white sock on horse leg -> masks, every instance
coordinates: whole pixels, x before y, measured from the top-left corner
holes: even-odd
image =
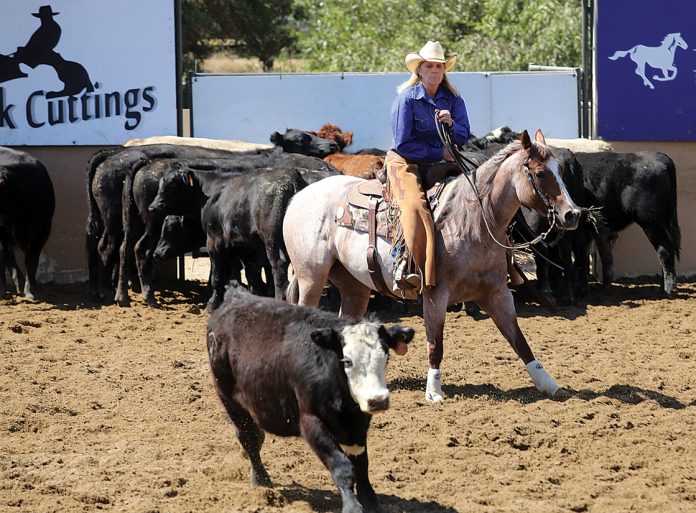
[[[526,368],[535,386],[542,392],[552,397],[554,396],[560,387],[555,382],[552,377],[548,374],[539,361],[536,359],[526,364]]]
[[[445,399],[444,398],[441,387],[441,373],[439,369],[434,369],[430,368],[428,371],[426,389],[426,400],[430,402],[439,402]]]

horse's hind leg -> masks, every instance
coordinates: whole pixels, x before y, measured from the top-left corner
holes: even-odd
[[[366,312],[370,296],[371,290],[356,279],[350,274],[340,262],[336,262],[332,268],[329,277],[330,281],[338,288],[341,296],[341,305],[339,315],[344,317],[349,316],[357,318],[362,318]]]
[[[645,75],[645,63],[643,62],[636,62],[636,66],[635,73],[641,77],[643,79],[644,85],[654,90],[654,86]]]
[[[500,289],[494,294],[485,299],[481,304],[482,308],[487,311],[497,327],[516,353],[524,363],[536,388],[540,391],[552,397],[558,392],[559,387],[538,360],[534,358],[532,351],[519,327],[516,314],[512,294],[506,287]]]

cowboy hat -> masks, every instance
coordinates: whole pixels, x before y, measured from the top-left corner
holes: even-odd
[[[454,66],[456,62],[457,55],[455,54],[447,59],[445,59],[443,48],[439,42],[430,40],[424,45],[418,53],[409,53],[405,58],[405,64],[408,70],[412,73],[416,73],[417,68],[421,62],[425,61],[443,63],[445,64],[445,71],[449,71]]]
[[[32,15],[39,18],[48,17],[52,17],[59,14],[58,12],[54,12],[52,11],[52,7],[49,5],[44,5],[46,6],[41,6],[38,13],[32,13]]]

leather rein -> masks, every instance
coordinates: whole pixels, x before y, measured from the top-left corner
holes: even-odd
[[[547,209],[546,217],[549,223],[550,228],[530,241],[509,246],[498,241],[493,234],[485,215],[483,217],[486,228],[490,236],[497,245],[507,250],[527,250],[536,244],[542,241],[550,246],[554,246],[563,234],[563,230],[559,230],[558,234],[553,242],[546,242],[546,239],[556,226],[556,222],[555,209],[550,203],[547,196],[539,191],[534,181],[528,166],[528,157],[523,164],[526,177],[528,178],[536,195],[539,196]],[[478,165],[464,155],[459,150],[451,138],[450,127],[446,127],[439,120],[436,113],[435,121],[437,132],[444,147],[448,149],[458,167],[472,188],[482,210],[483,206],[482,199],[475,182],[476,172]],[[470,174],[467,169],[473,169]]]

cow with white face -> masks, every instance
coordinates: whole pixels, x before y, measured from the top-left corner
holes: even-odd
[[[314,308],[294,306],[275,299],[258,297],[232,284],[222,305],[209,319],[207,334],[208,352],[216,390],[237,430],[238,439],[250,459],[252,485],[271,486],[271,481],[259,456],[265,431],[281,436],[302,436],[328,469],[342,497],[343,513],[379,511],[377,499],[368,477],[367,434],[372,414],[389,409],[389,393],[386,383],[386,369],[390,348],[400,355],[405,354],[414,334],[412,329],[398,326],[386,327],[372,320],[356,321]]]

